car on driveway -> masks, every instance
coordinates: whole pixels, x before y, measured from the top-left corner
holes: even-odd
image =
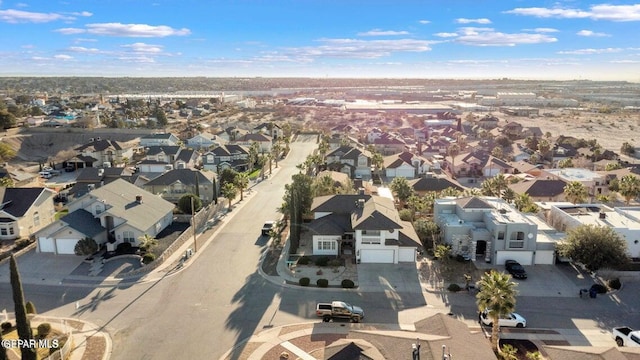
[[[276,222],[274,221],[266,221],[263,226],[262,228],[261,235],[263,236],[267,236],[271,233],[270,232],[274,227]]]
[[[521,264],[514,260],[507,260],[505,263],[505,269],[511,274],[513,278],[520,279],[527,279],[527,274],[524,268]]]
[[[502,316],[499,320],[498,323],[500,327],[511,327],[522,328],[526,327],[526,319],[520,315],[516,313],[511,313]],[[480,315],[480,320],[484,325],[491,326],[494,324],[491,318],[488,314],[488,311],[484,310]]]

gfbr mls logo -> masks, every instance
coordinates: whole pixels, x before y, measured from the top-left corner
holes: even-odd
[[[7,349],[14,348],[25,348],[29,349],[44,348],[59,348],[59,339],[2,339],[1,343],[3,348]]]

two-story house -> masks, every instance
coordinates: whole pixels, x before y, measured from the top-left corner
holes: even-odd
[[[247,170],[249,166],[249,150],[242,145],[230,144],[219,146],[206,153],[202,156],[203,166],[204,170],[210,170],[216,172],[216,173],[228,168],[241,172]]]
[[[171,133],[158,133],[154,134],[145,135],[140,138],[139,145],[144,148],[146,147],[161,146],[178,146],[180,143],[180,139],[175,135]]]
[[[186,140],[187,147],[195,149],[207,149],[211,147],[220,145],[220,142],[217,136],[208,132],[202,132],[197,134],[190,138]]]
[[[555,258],[536,253],[537,224],[521,214],[511,205],[499,198],[487,197],[465,197],[463,198],[449,198],[437,199],[434,204],[434,220],[440,226],[442,242],[450,245],[453,253],[475,261],[478,259],[496,265],[504,265],[506,260],[515,260],[524,265],[530,265],[551,262]],[[553,254],[553,249],[546,249]]]
[[[92,138],[89,142],[74,149],[79,154],[75,157],[83,162],[79,164],[71,164],[72,160],[67,160],[67,164],[76,167],[74,168],[93,167],[109,167],[118,164],[123,163],[123,159],[130,159],[133,155],[133,148],[124,148],[123,145],[115,141],[98,138]]]
[[[314,255],[354,255],[357,262],[366,263],[387,263],[414,262],[421,244],[410,222],[405,222],[400,219],[392,199],[380,196],[364,195],[330,195],[314,198],[311,208],[314,218],[308,225],[312,237]]]
[[[132,173],[128,168],[120,167],[112,167],[108,168],[85,168],[80,170],[75,182],[73,186],[67,190],[60,191],[61,193],[71,200],[82,196],[88,193],[92,190],[99,187],[121,178],[130,181]]]
[[[53,198],[55,194],[51,189],[36,187],[28,188],[0,187],[0,240],[13,240],[21,238],[28,238],[37,231],[53,222],[55,213]]]
[[[272,144],[272,139],[265,135],[261,133],[250,133],[244,135],[237,139],[236,138],[235,144],[242,145],[248,148],[254,143],[258,144],[258,152],[261,153],[267,154],[271,152]]]
[[[69,213],[62,218],[37,232],[38,251],[59,254],[74,254],[75,246],[79,240],[87,237],[92,238],[100,245],[106,246],[107,251],[114,251],[118,244],[126,242],[134,246],[139,246],[139,238],[146,234],[155,237],[165,228],[172,223],[174,204],[150,193],[122,179],[119,179],[98,188],[68,204]]]
[[[546,176],[550,178],[562,180],[567,183],[575,181],[579,182],[585,186],[590,196],[594,197],[600,195],[605,195],[609,192],[606,175],[601,174],[587,169],[579,168],[556,168],[554,169],[544,169],[541,176]]]
[[[213,180],[214,173],[208,171],[204,172],[190,169],[175,169],[168,171],[144,184],[142,188],[155,195],[159,195],[164,199],[177,205],[179,200],[185,195],[190,194],[197,195],[205,206],[209,204],[216,198],[217,191],[214,187]]]
[[[161,173],[166,171],[172,169],[177,158],[182,149],[180,146],[151,146],[146,148],[145,149],[145,159],[141,161],[136,165],[140,172],[147,173]]]
[[[371,143],[380,154],[387,155],[394,154],[405,151],[407,148],[406,142],[399,137],[390,135],[385,133],[379,138],[377,138]]]
[[[431,162],[424,157],[408,152],[403,152],[398,154],[392,155],[385,157],[383,162],[386,176],[388,178],[403,177],[408,179],[412,179],[420,176],[426,173],[430,170]]]
[[[361,178],[366,180],[371,178],[371,156],[368,151],[349,146],[340,146],[340,147],[328,153],[325,157],[327,166],[330,170],[342,172],[348,174],[352,178]]]
[[[277,124],[275,122],[271,122],[267,123],[264,122],[253,128],[252,133],[259,133],[267,136],[274,140],[283,137],[283,131],[281,127]]]

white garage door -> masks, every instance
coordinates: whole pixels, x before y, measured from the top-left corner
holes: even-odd
[[[496,265],[504,265],[506,260],[514,260],[518,261],[522,265],[533,265],[533,251],[498,251],[496,261]]]
[[[555,251],[553,250],[537,250],[535,256],[535,264],[551,265],[555,264]]]
[[[74,250],[75,246],[78,241],[78,239],[56,239],[57,245],[58,254],[75,254]]]
[[[415,248],[401,248],[399,251],[399,262],[415,262],[416,254],[415,256],[416,252]]]
[[[367,249],[365,250],[361,250],[361,263],[394,263],[394,250],[377,250]]]
[[[413,179],[415,176],[415,171],[413,168],[409,169],[398,168],[397,170],[396,168],[396,176],[399,177],[404,177],[408,179]]]
[[[42,237],[41,236],[38,240],[38,247],[40,252],[51,253],[55,252],[54,241],[52,238]]]

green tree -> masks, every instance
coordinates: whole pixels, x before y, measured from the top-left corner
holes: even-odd
[[[33,335],[29,320],[27,316],[23,289],[15,257],[12,253],[10,257],[10,281],[12,289],[15,311],[16,325],[19,338],[23,341],[24,344],[28,344],[33,341]],[[27,346],[20,348],[22,360],[37,360],[36,348]]]
[[[547,159],[548,156],[552,148],[551,143],[546,139],[540,139],[537,145],[537,149],[540,154],[541,159],[543,160]]]
[[[79,240],[76,244],[74,248],[74,253],[79,256],[88,256],[93,254],[97,252],[99,248],[97,243],[94,239],[89,237],[86,237]]]
[[[574,204],[581,203],[585,202],[589,194],[585,186],[581,182],[577,181],[572,181],[567,183],[563,189],[565,197],[569,201]]]
[[[424,247],[434,249],[436,248],[437,239],[441,231],[439,225],[433,221],[422,218],[414,221],[414,228]]]
[[[517,195],[514,190],[510,189],[512,188],[507,188],[503,191],[502,195],[502,199],[511,204],[515,199]]]
[[[487,311],[489,318],[491,318],[492,327],[491,344],[496,353],[498,349],[500,328],[499,327],[499,318],[508,314],[515,310],[517,292],[514,288],[518,285],[513,282],[510,275],[492,269],[490,272],[483,274],[478,284],[480,290],[476,296],[476,301],[480,313]]]
[[[494,157],[499,159],[503,159],[504,155],[503,148],[499,146],[495,146],[492,150],[491,155]]]
[[[331,176],[327,175],[323,176],[314,178],[312,188],[314,197],[335,194],[337,190],[334,183],[335,183]]]
[[[562,256],[570,258],[580,263],[584,264],[586,268],[592,271],[607,267],[616,267],[625,264],[628,260],[626,241],[611,228],[607,226],[599,226],[589,224],[585,225],[581,225],[568,231],[565,241],[558,244],[558,251]]]
[[[398,199],[404,204],[413,193],[413,190],[409,184],[406,178],[402,177],[395,177],[391,183],[390,188],[394,193]]]
[[[618,186],[619,188],[618,192],[625,198],[626,205],[629,205],[630,201],[634,199],[640,195],[640,179],[633,175],[629,174],[622,177],[619,182]]]
[[[202,207],[202,203],[201,199],[197,196],[193,194],[184,194],[178,201],[177,207],[181,212],[185,214],[189,214],[193,215],[193,213],[197,213]]]
[[[16,118],[14,114],[8,111],[4,110],[5,111],[0,111],[0,129],[8,129],[16,126]]]
[[[248,157],[249,165],[249,172],[251,172],[254,168],[256,164],[258,158],[259,148],[259,144],[256,142],[252,142],[250,146],[249,147],[249,159]]]
[[[518,211],[526,213],[535,213],[539,210],[537,206],[533,201],[528,194],[524,193],[516,195],[514,200],[514,204],[518,210]]]
[[[5,162],[11,159],[16,156],[16,151],[7,144],[5,143],[0,143],[0,161]]]
[[[575,167],[571,158],[565,158],[567,159],[560,160],[558,163],[558,167],[561,168],[570,168]]]
[[[635,153],[635,149],[630,143],[626,142],[624,142],[621,147],[621,153],[629,156],[633,155]]]
[[[452,175],[453,178],[455,178],[455,157],[459,154],[461,150],[460,146],[454,143],[454,144],[449,145],[448,149],[447,150],[448,155],[451,157],[451,166],[450,171]]]
[[[290,226],[291,232],[290,237],[291,241],[290,248],[290,253],[295,253],[299,245],[300,236],[302,228],[303,216],[309,213],[313,199],[312,192],[312,177],[302,173],[299,173],[292,176],[292,183],[285,185],[285,194],[283,199],[289,212]]]
[[[168,120],[166,115],[163,109],[159,107],[156,107],[156,108],[153,115],[157,120],[157,126],[161,128],[165,128],[168,124]]]
[[[147,251],[150,251],[153,247],[158,245],[158,240],[149,234],[145,233],[145,234],[137,238],[139,242],[140,246],[139,247]]]
[[[234,184],[235,182],[236,177],[238,176],[238,172],[235,170],[228,168],[224,168],[220,173],[220,185],[222,188],[225,184],[229,183]]]
[[[15,184],[14,183],[13,179],[7,176],[0,178],[0,187],[14,187]]]
[[[237,187],[232,183],[227,183],[222,187],[221,192],[222,196],[228,199],[229,201],[229,205],[228,203],[229,211],[231,208],[231,204],[233,200],[237,195]]]
[[[244,200],[243,199],[243,195],[244,191],[248,186],[249,182],[249,178],[247,173],[238,173],[238,174],[235,178],[234,184],[237,188],[240,194],[240,201]]]
[[[604,170],[609,171],[620,169],[622,168],[622,165],[618,162],[614,162],[610,163],[607,163]]]

